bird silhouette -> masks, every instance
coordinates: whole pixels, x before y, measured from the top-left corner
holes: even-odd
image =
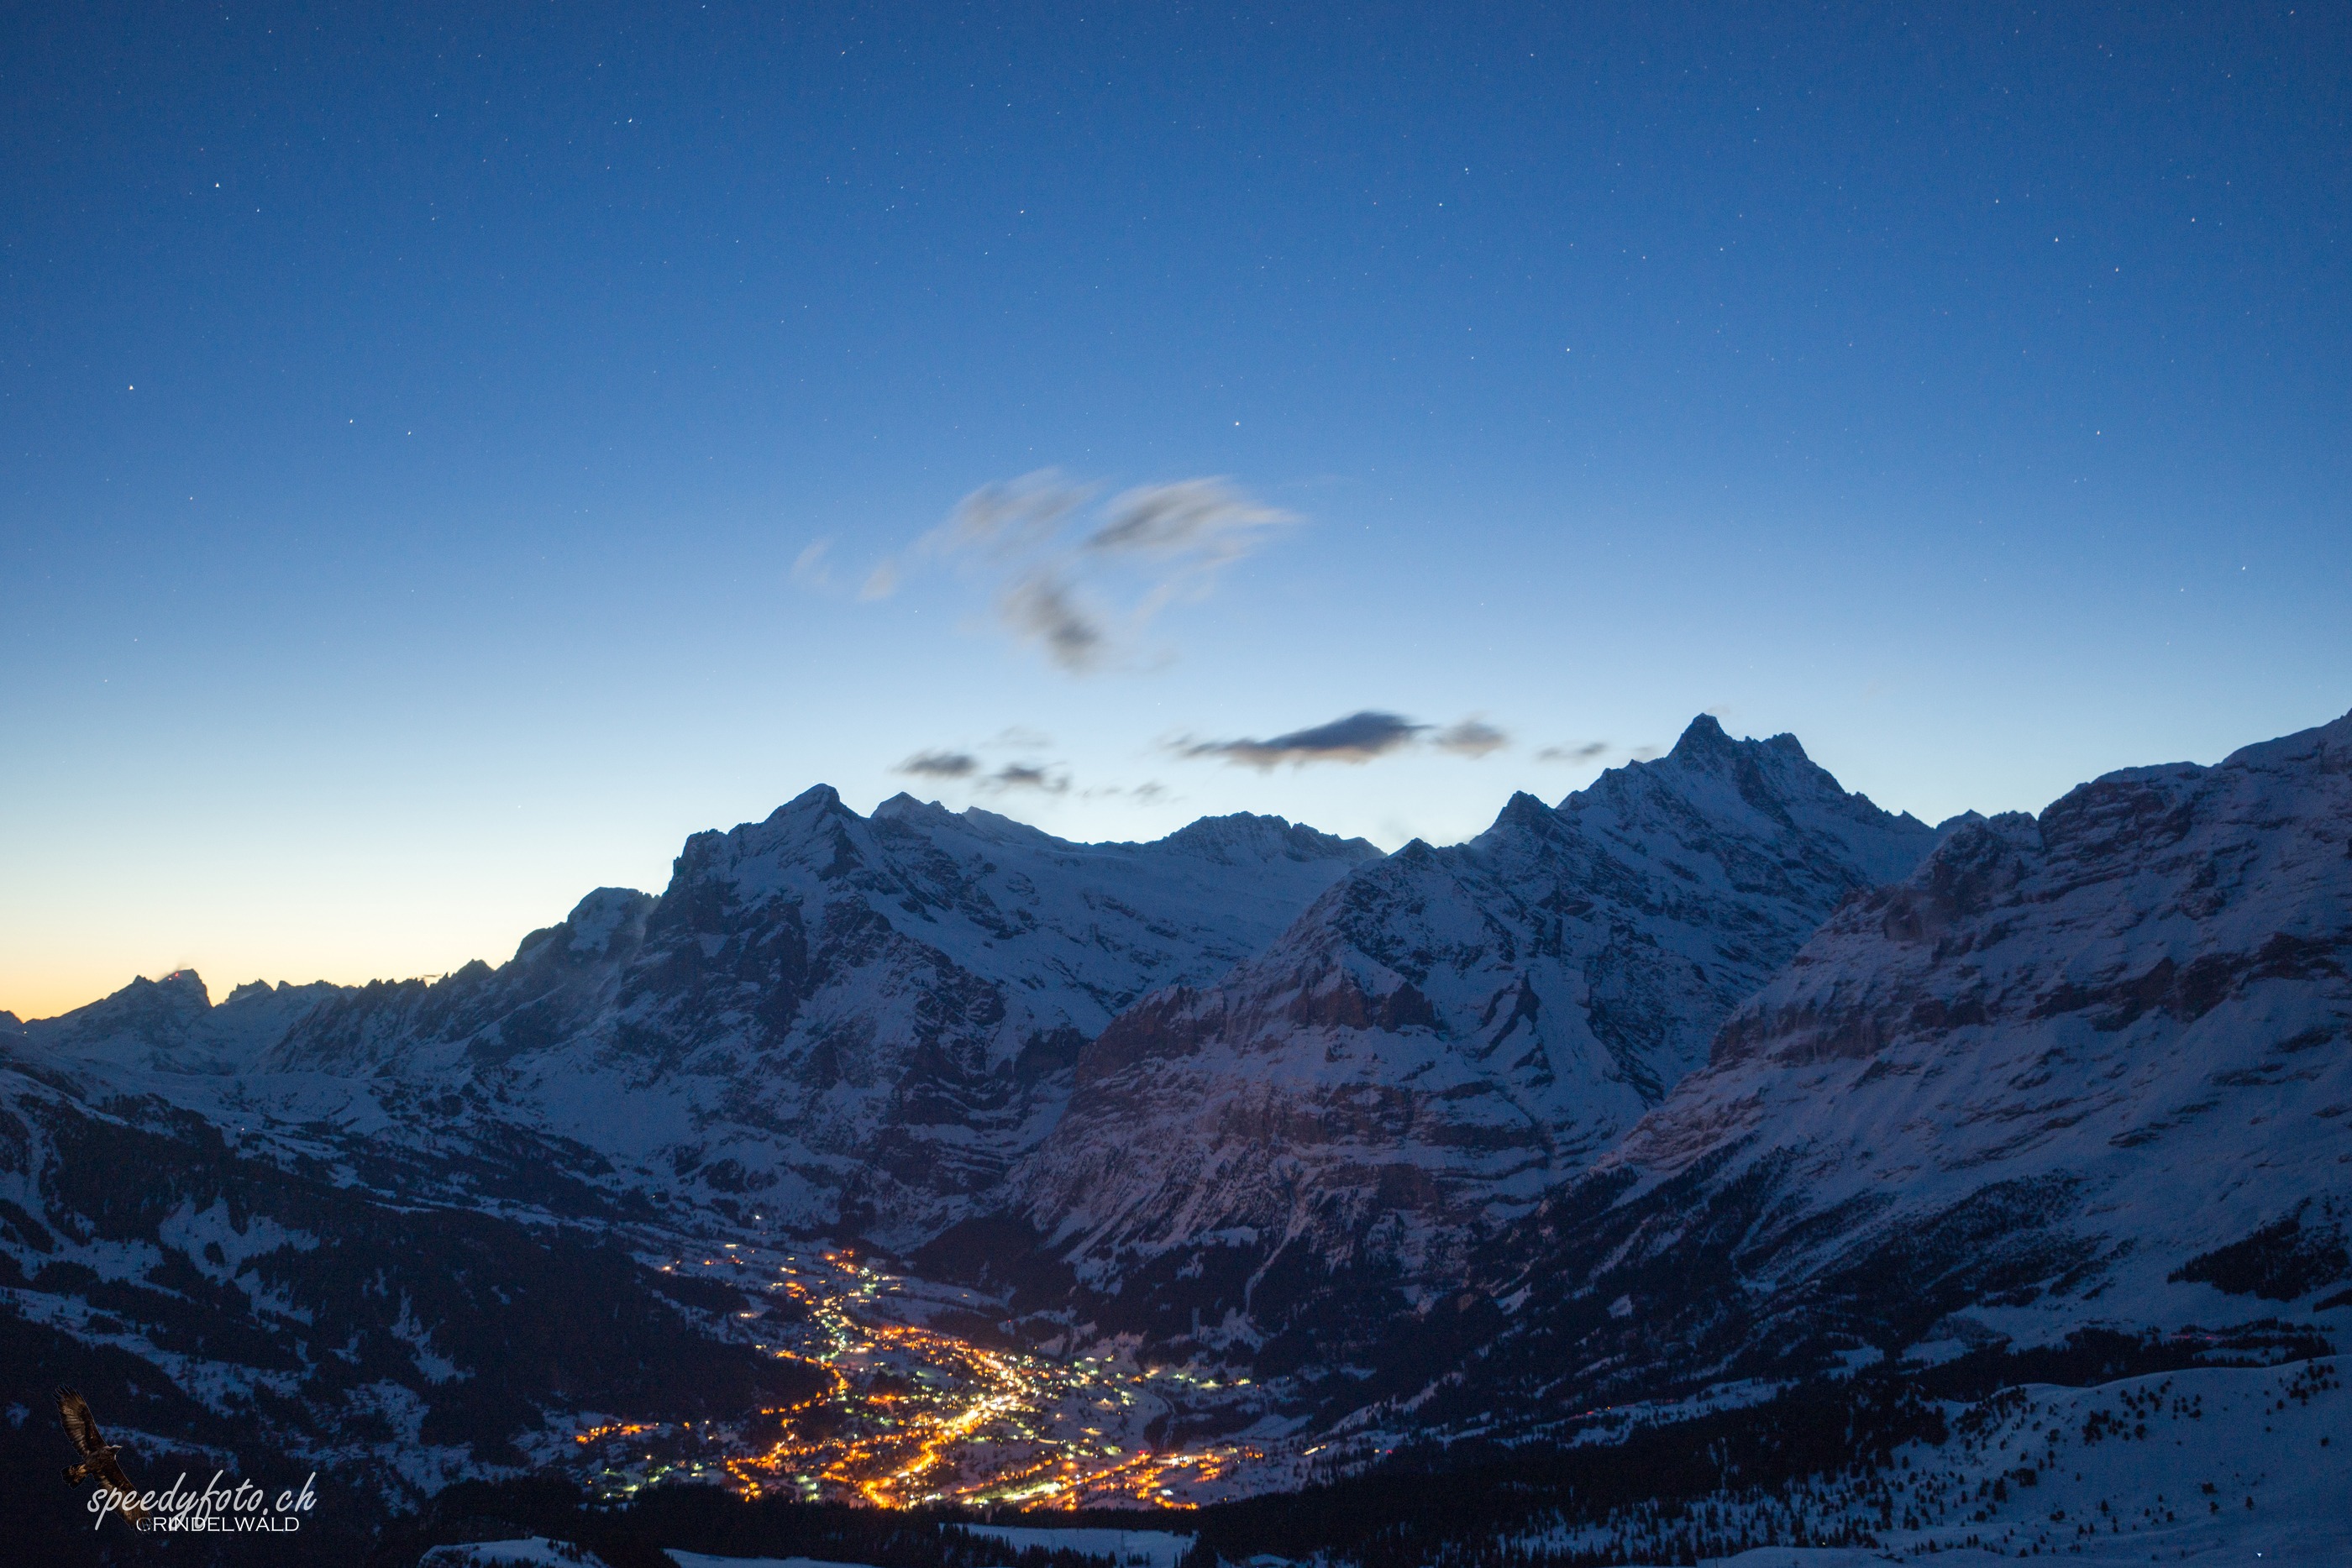
[[[126,1498],[134,1490],[117,1459],[120,1448],[106,1441],[83,1396],[75,1390],[60,1387],[55,1392],[60,1417],[67,1435],[82,1457],[82,1462],[64,1468],[65,1479],[75,1484],[96,1479]],[[146,1511],[127,1500],[120,1505],[124,1517],[135,1525],[146,1516]]]

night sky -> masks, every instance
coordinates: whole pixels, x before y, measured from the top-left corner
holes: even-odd
[[[0,369],[0,1007],[38,1017],[190,964],[212,983],[433,974],[511,947],[600,883],[658,888],[685,834],[755,817],[821,780],[861,810],[901,789],[1086,838],[1154,837],[1205,812],[1270,810],[1390,846],[1478,831],[1517,788],[1554,800],[1714,711],[1735,735],[1791,731],[1849,786],[1920,817],[2029,808],[2111,768],[2222,754],[2352,708],[2352,7],[2098,6],[13,6],[1,25],[5,351]]]

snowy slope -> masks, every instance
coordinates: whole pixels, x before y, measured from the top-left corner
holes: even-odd
[[[2093,1326],[2134,1332],[2278,1317],[2335,1333],[2352,1315],[2352,726],[2350,719],[2240,751],[2218,766],[2130,768],[2077,789],[2035,819],[2015,814],[1960,828],[1906,881],[1852,901],[1717,1036],[1713,1060],[1486,1260],[1494,1296],[1517,1302],[1482,1358],[1482,1383],[1559,1398],[1726,1377],[1800,1375],[1853,1353],[1934,1358],[1985,1343],[2049,1344]]]
[[[1269,950],[1210,988],[1180,988],[1151,998],[1114,1023],[1080,1057],[1071,1112],[1014,1180],[1026,1218],[1096,1286],[1163,1326],[1280,1317],[1268,1263],[1296,1242],[1289,1269],[1407,1278],[1446,1263],[1465,1235],[1524,1212],[1546,1190],[1589,1164],[1693,1067],[1715,1027],[1782,964],[1849,892],[1906,873],[1935,841],[1933,830],[1847,793],[1790,737],[1735,742],[1702,716],[1664,759],[1614,769],[1555,810],[1520,794],[1481,837],[1449,850],[1419,843],[1357,869],[1314,904]]]
[[[1616,1561],[1719,1563],[1747,1568],[1851,1568],[1923,1557],[1942,1564],[1986,1564],[2053,1553],[2095,1565],[2182,1561],[2322,1565],[2352,1561],[2352,1420],[2336,1357],[2258,1368],[2198,1368],[2077,1387],[2024,1384],[1973,1404],[1950,1404],[1941,1441],[1914,1440],[1866,1472],[1816,1476],[1788,1489],[1733,1489],[1665,1511],[1633,1510],[1519,1544],[1626,1554]],[[1855,1537],[1868,1545],[1801,1545]]]

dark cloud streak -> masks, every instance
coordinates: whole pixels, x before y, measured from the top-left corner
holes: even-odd
[[[1365,709],[1325,724],[1260,740],[1184,741],[1175,744],[1176,754],[1188,758],[1215,757],[1266,770],[1286,762],[1294,766],[1328,761],[1360,764],[1410,746],[1417,736],[1432,727],[1414,723],[1395,713]]]
[[[949,779],[968,778],[978,771],[980,765],[977,759],[967,753],[943,750],[931,750],[915,754],[898,766],[895,772],[924,778]]]

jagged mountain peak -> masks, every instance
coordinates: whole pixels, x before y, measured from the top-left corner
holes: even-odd
[[[1699,714],[1664,757],[1629,762],[1603,772],[1594,787],[1611,779],[1640,779],[1654,784],[1688,789],[1696,778],[1748,777],[1769,781],[1776,794],[1795,797],[1811,796],[1842,800],[1851,798],[1832,775],[1812,760],[1796,736],[1786,732],[1765,738],[1733,738],[1713,715]]]
[[[1784,731],[1764,739],[1733,739],[1715,715],[1703,712],[1694,717],[1664,759],[1686,768],[1718,768],[1734,764],[1740,756],[1759,747],[1801,764],[1811,761],[1797,736]]]
[[[798,795],[776,808],[765,821],[770,822],[838,813],[856,815],[844,803],[837,790],[831,785],[820,782],[810,787]]]
[[[1735,754],[1737,747],[1714,714],[1702,712],[1692,719],[1669,752],[1669,758],[1687,767],[1720,761]]]
[[[531,932],[518,945],[515,961],[523,962],[552,942],[561,942],[561,954],[574,962],[625,956],[642,936],[646,920],[659,902],[655,896],[632,888],[599,887],[583,897],[562,923]]]
[[[1697,716],[1664,757],[1637,758],[1603,771],[1591,784],[1563,800],[1560,809],[1573,810],[1608,800],[1636,798],[1644,793],[1687,795],[1744,783],[1751,792],[1764,782],[1774,798],[1796,795],[1845,795],[1831,775],[1812,762],[1792,736],[1785,747],[1772,741],[1731,737],[1711,715]]]
[[[53,1019],[32,1021],[30,1028],[39,1038],[68,1046],[79,1055],[134,1054],[169,1058],[196,1046],[215,1009],[205,983],[194,969],[181,969],[153,979],[140,976],[110,995]]]
[[[1542,832],[1552,827],[1559,810],[1528,791],[1515,790],[1486,831],[1490,833],[1511,830]]]
[[[937,800],[924,801],[906,791],[902,790],[876,804],[869,820],[879,821],[908,820],[922,821],[950,821],[956,816]]]
[[[159,1029],[185,1028],[209,1013],[214,1007],[206,985],[194,969],[180,969],[156,978],[138,977],[112,994],[66,1015],[85,1033],[125,1030],[149,1034]]]
[[[1611,768],[1559,807],[1586,828],[1643,854],[1681,858],[1687,871],[1706,875],[1702,862],[1719,860],[1716,845],[1744,841],[1759,845],[1823,840],[1833,842],[1843,869],[1817,866],[1817,871],[1852,885],[1888,881],[1908,873],[1934,838],[1934,831],[1907,813],[1888,813],[1862,793],[1847,791],[1833,775],[1811,759],[1793,735],[1733,740],[1711,716],[1700,715],[1667,757]]]
[[[151,986],[160,994],[184,998],[207,1009],[213,1005],[205,984],[194,969],[180,969],[170,972],[153,982],[137,978],[118,996],[127,995],[144,986]]]

